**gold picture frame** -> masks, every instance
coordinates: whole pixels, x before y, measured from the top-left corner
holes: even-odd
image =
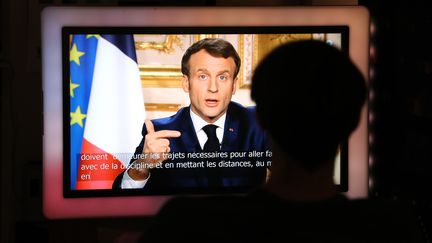
[[[167,53],[169,54],[174,52],[175,46],[182,46],[183,44],[180,35],[166,35],[164,40],[162,42],[152,41],[137,41],[135,42],[135,46],[136,50],[141,50],[152,49],[157,50],[161,52]],[[135,35],[138,36],[159,36],[157,35]]]
[[[314,35],[310,33],[303,34],[262,34],[254,35],[253,46],[253,71],[261,60],[275,48],[285,43],[292,41],[306,39],[314,39]]]
[[[182,74],[179,66],[159,66],[143,65],[139,65],[139,69],[141,82],[144,88],[156,87],[161,88],[181,88],[181,82]]]

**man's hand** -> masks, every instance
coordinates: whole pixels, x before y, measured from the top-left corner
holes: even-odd
[[[154,168],[156,164],[162,162],[168,158],[162,155],[170,152],[170,144],[168,138],[174,138],[182,136],[179,131],[171,130],[167,130],[155,131],[153,123],[149,119],[145,119],[145,124],[147,131],[145,138],[145,140],[142,159],[137,160],[133,162],[136,166],[132,166],[128,171],[130,177],[135,180],[144,180],[148,178],[149,174],[149,168]],[[136,164],[141,162],[140,167]]]

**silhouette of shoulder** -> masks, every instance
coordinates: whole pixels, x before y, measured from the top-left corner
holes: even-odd
[[[372,199],[350,200],[341,195],[325,200],[313,202],[297,202],[282,200],[262,190],[248,196],[178,197],[168,202],[154,220],[154,223],[144,236],[144,242],[166,242],[174,239],[178,242],[279,242],[283,241],[290,242],[423,242],[413,212],[409,206],[398,201]]]

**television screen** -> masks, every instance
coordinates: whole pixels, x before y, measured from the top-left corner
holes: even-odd
[[[250,99],[249,89],[254,67],[271,49],[283,43],[303,39],[319,39],[346,51],[348,47],[348,28],[344,26],[330,26],[274,27],[266,27],[150,28],[122,28],[116,27],[97,28],[67,27],[63,28],[63,91],[64,155],[65,183],[65,195],[80,195],[85,196],[123,194],[146,194],[199,193],[245,192],[260,184],[259,180],[249,183],[239,183],[233,182],[240,176],[265,178],[267,168],[271,166],[271,151],[269,147],[256,144],[252,146],[224,146],[221,153],[208,153],[192,146],[181,149],[173,149],[165,154],[167,158],[154,165],[151,176],[146,184],[129,187],[113,185],[115,178],[126,180],[123,171],[142,165],[132,162],[141,156],[156,157],[157,153],[134,153],[142,138],[141,133],[145,119],[155,119],[174,116],[181,108],[190,106],[190,98],[182,87],[181,59],[184,53],[193,43],[206,38],[216,38],[225,40],[233,45],[240,57],[241,63],[236,85],[236,91],[231,100],[245,107],[253,107],[253,103]],[[340,156],[336,163],[335,181],[341,191],[346,191],[347,165],[347,156]],[[223,174],[225,182],[218,186],[212,186],[204,181],[213,170]],[[242,138],[242,127],[224,129],[240,130],[232,140],[238,145],[249,142],[252,138]],[[178,174],[187,174],[183,177],[193,178],[193,183],[179,185]],[[158,176],[170,181],[164,174],[171,174],[176,183],[167,185],[166,181],[153,182]],[[169,138],[171,144],[181,143],[181,138]],[[346,155],[347,147],[344,143],[341,147],[341,154]],[[183,129],[184,136],[189,135],[187,129]],[[193,141],[186,141],[186,147]],[[248,120],[252,124],[257,122]]]
[[[265,134],[261,131],[253,114],[254,105],[249,90],[254,68],[267,53],[282,43],[304,39],[318,39],[347,52],[367,76],[367,34],[368,14],[362,7],[285,8],[264,8],[263,12],[255,8],[51,8],[44,10],[43,33],[45,133],[44,142],[44,213],[52,218],[107,216],[153,215],[170,195],[184,194],[244,193],[258,186],[270,176],[271,152]],[[226,69],[221,78],[233,77],[234,86],[228,98],[226,117],[221,118],[223,130],[219,131],[220,149],[209,151],[201,143],[194,110],[190,108],[193,95],[186,87],[188,78],[184,73],[183,55],[193,44],[208,38],[220,40],[231,44],[241,61],[234,75]],[[334,180],[341,191],[352,197],[361,197],[367,194],[367,160],[365,117],[350,140],[340,145],[335,165]],[[168,144],[150,152],[148,143],[162,140]],[[217,107],[222,101],[207,97],[204,106]],[[135,173],[144,171],[145,177],[137,179]],[[205,78],[209,70],[204,68],[199,76]],[[131,207],[116,207],[117,202]],[[354,13],[349,21],[346,11]],[[201,21],[188,17],[191,13]],[[267,20],[265,16],[280,16]],[[49,207],[56,203],[56,208]]]

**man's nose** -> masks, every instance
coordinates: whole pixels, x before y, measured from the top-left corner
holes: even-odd
[[[208,85],[208,91],[213,92],[217,92],[218,90],[218,84],[216,78],[211,78]]]

